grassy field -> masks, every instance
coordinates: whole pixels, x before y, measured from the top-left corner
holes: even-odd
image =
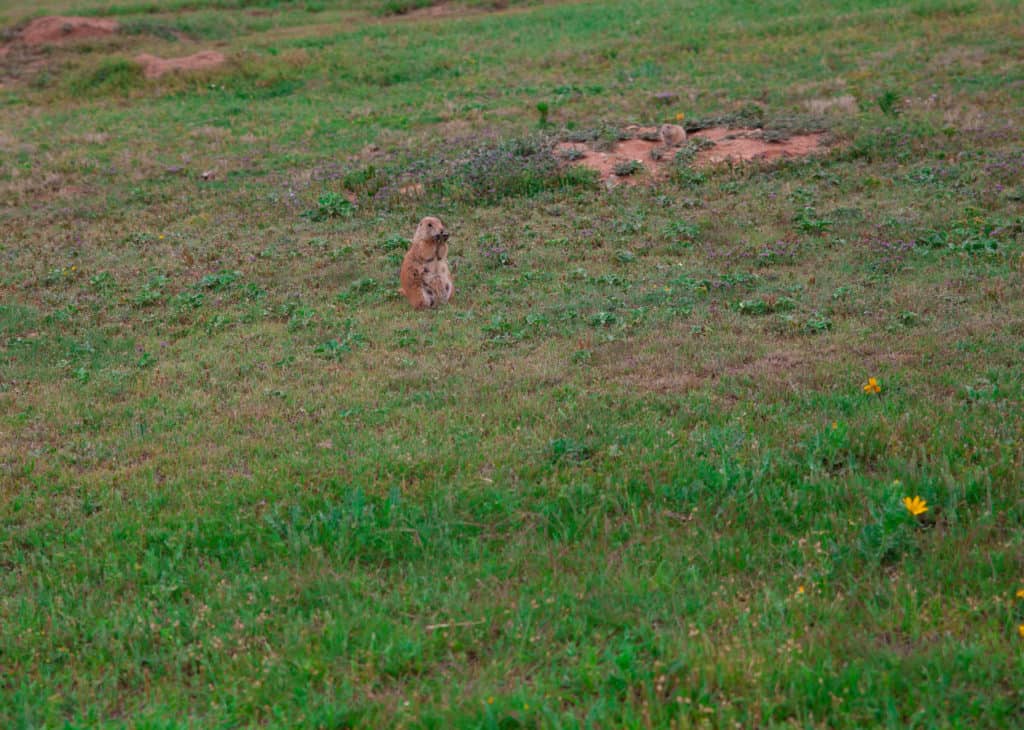
[[[450,3],[434,18],[404,0],[13,0],[0,6],[7,39],[34,15],[73,13],[117,18],[122,33],[73,45],[9,50],[0,64],[0,727],[293,728],[1015,727],[1024,721],[1024,321],[1024,8],[1007,0],[698,2],[694,0]],[[555,140],[611,142],[626,124],[668,121],[682,112],[691,128],[720,119],[759,124],[780,137],[800,128],[827,132],[828,154],[774,164],[694,169],[682,156],[667,180],[611,190],[551,155]],[[438,214],[449,224],[456,294],[450,307],[414,314],[396,292],[398,264],[420,216]],[[176,57],[212,47],[231,59],[219,70],[146,80],[132,59],[140,51]],[[929,510],[915,518],[901,500],[921,496]]]

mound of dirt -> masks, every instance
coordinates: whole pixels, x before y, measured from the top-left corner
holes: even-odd
[[[20,32],[19,39],[27,45],[38,45],[60,43],[87,38],[108,36],[118,31],[119,25],[116,21],[108,19],[65,16],[47,16],[33,20]]]
[[[141,54],[135,57],[135,61],[142,66],[146,78],[158,78],[168,73],[179,71],[191,71],[215,68],[225,63],[227,59],[222,53],[215,51],[202,51],[191,55],[177,58],[164,59],[148,54]]]
[[[663,175],[675,156],[677,149],[666,149],[661,141],[653,141],[657,136],[657,127],[640,127],[630,130],[638,136],[618,142],[609,152],[596,151],[584,143],[563,142],[555,148],[564,156],[599,173],[601,180],[610,184],[638,184],[644,179],[656,178]],[[823,151],[822,133],[793,135],[780,141],[766,140],[762,129],[712,127],[690,133],[688,140],[700,139],[710,143],[695,153],[693,164],[700,167],[729,162],[764,161],[786,157],[801,157]],[[639,162],[646,172],[646,176],[634,174],[620,175],[615,170],[628,167],[630,162]]]
[[[785,157],[801,157],[816,153],[823,149],[821,143],[824,133],[816,133],[793,135],[778,141],[766,139],[762,129],[731,129],[716,127],[695,132],[693,136],[713,141],[715,146],[698,152],[695,158],[695,165],[707,165],[730,161],[748,161],[769,160]]]

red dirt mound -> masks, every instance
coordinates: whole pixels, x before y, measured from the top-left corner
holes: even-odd
[[[580,164],[597,171],[601,180],[613,185],[621,183],[638,185],[644,178],[656,178],[662,175],[666,166],[671,164],[677,150],[665,148],[662,142],[640,138],[657,136],[657,128],[631,128],[639,137],[618,142],[609,152],[595,151],[583,143],[564,142],[556,147],[568,157],[575,157],[574,164]],[[688,138],[705,140],[713,145],[699,150],[694,157],[695,166],[706,166],[727,162],[761,161],[787,157],[800,157],[823,151],[822,133],[793,135],[782,141],[765,141],[763,130],[740,128],[712,127],[691,133]],[[631,161],[642,163],[647,175],[616,175],[615,170],[618,166]]]
[[[692,136],[707,139],[715,143],[714,147],[700,151],[696,156],[695,163],[708,165],[728,161],[770,160],[782,157],[800,157],[815,153],[821,150],[822,133],[814,133],[791,136],[782,141],[766,141],[762,130],[738,129],[731,129],[716,127],[695,132]]]
[[[37,45],[59,43],[86,38],[91,38],[107,36],[117,32],[119,25],[116,21],[107,19],[95,18],[60,16],[46,16],[32,21],[20,32],[20,40],[27,45]]]
[[[227,59],[222,53],[215,51],[202,51],[189,56],[177,58],[164,59],[148,54],[139,54],[134,60],[143,67],[144,75],[148,78],[158,78],[168,73],[179,71],[190,71],[214,68],[223,64]]]

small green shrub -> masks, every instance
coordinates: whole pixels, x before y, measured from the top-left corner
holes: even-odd
[[[206,275],[194,286],[199,289],[205,289],[213,291],[220,291],[228,289],[240,278],[242,272],[236,271],[223,270],[212,274]]]
[[[643,164],[636,160],[629,160],[616,164],[613,170],[614,174],[621,177],[630,176],[642,172],[644,168]]]
[[[537,136],[509,140],[483,146],[470,153],[469,157],[455,164],[448,173],[434,179],[427,186],[459,202],[481,204],[494,204],[509,197],[531,197],[545,191],[564,188],[593,187],[598,178],[594,171],[579,167],[562,167],[553,152],[553,143],[547,138]]]
[[[314,222],[320,222],[331,219],[349,218],[354,214],[354,205],[343,195],[336,192],[325,192],[319,196],[316,208],[303,212],[302,216]]]
[[[364,346],[367,339],[360,333],[354,330],[354,322],[350,319],[344,322],[343,331],[338,337],[321,343],[314,348],[314,353],[325,359],[332,360],[339,360],[356,348]]]
[[[123,94],[142,86],[145,80],[141,66],[133,61],[123,58],[114,57],[103,60],[98,66],[78,73],[70,77],[66,87],[73,95],[86,97],[113,94]]]

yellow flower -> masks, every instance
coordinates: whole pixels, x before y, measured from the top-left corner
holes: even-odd
[[[1024,624],[1020,624],[1018,627],[1018,632],[1022,639],[1023,637],[1024,639]]]
[[[803,585],[799,585],[797,589],[797,595],[801,595],[805,593],[805,588]]]
[[[683,113],[678,113],[675,117],[677,121],[681,121],[685,118],[685,114]]]
[[[912,497],[905,497],[902,502],[906,509],[915,517],[920,515],[928,511],[927,502],[919,496]]]
[[[832,424],[832,428],[833,430],[837,430],[838,428],[838,423],[835,421],[833,421]]]
[[[876,378],[872,377],[868,379],[868,383],[863,386],[864,391],[869,394],[876,394],[881,392],[881,388]]]
[[[1024,599],[1024,589],[1018,589],[1015,595],[1019,599]]]
[[[491,696],[487,698],[487,704],[490,705],[494,703],[495,699],[493,696]]]

